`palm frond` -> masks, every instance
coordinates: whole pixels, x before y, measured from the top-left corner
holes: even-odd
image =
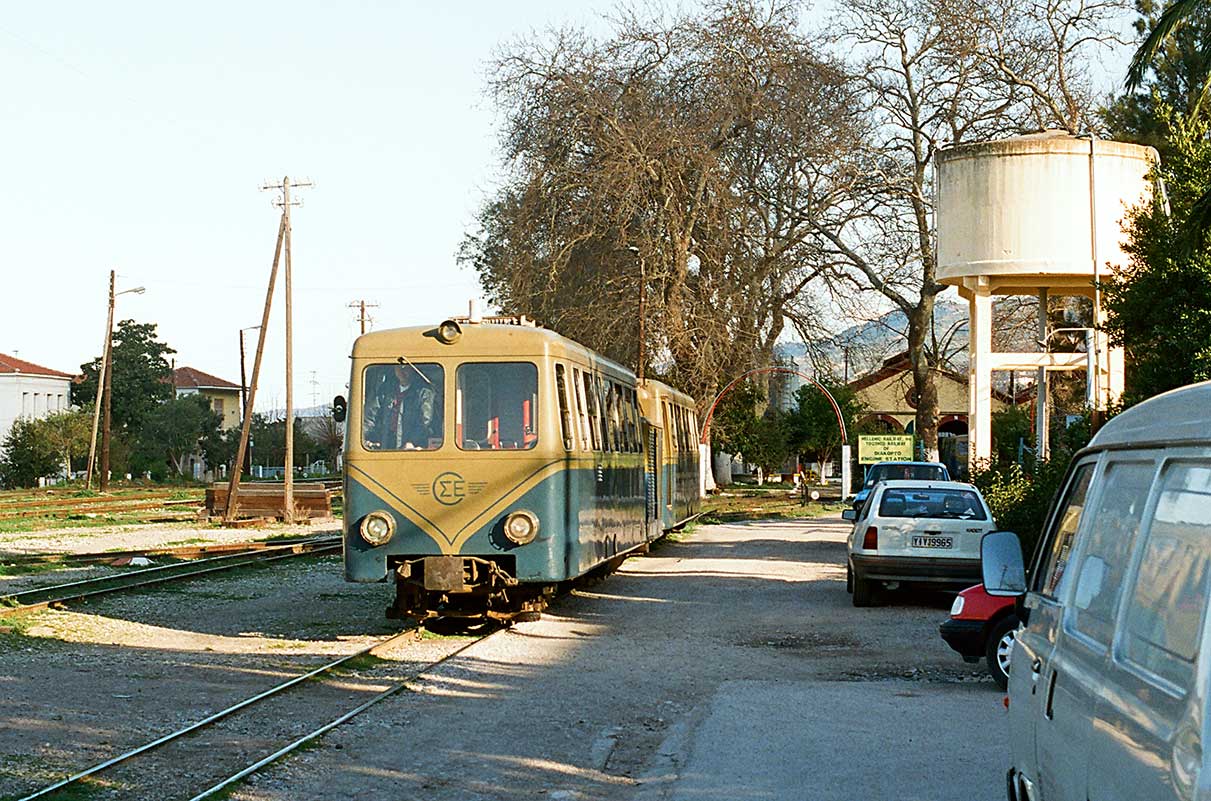
[[[1144,77],[1160,49],[1176,29],[1187,17],[1191,16],[1206,4],[1209,0],[1176,0],[1163,13],[1152,30],[1137,50],[1128,69],[1126,87],[1133,92],[1142,85]]]

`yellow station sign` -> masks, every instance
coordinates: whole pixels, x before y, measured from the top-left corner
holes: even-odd
[[[911,461],[913,457],[914,436],[910,434],[904,435],[863,435],[858,437],[859,464],[871,464],[883,461]]]

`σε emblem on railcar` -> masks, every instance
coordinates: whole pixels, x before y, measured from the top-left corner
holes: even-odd
[[[435,478],[432,484],[433,497],[445,506],[453,506],[459,504],[467,495],[467,484],[464,478],[457,473],[448,471],[440,474]]]

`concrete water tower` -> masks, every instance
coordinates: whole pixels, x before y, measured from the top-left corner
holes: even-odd
[[[1102,410],[1123,391],[1123,352],[1110,346],[1105,334],[1086,331],[1086,353],[1050,353],[1053,330],[1047,329],[1047,298],[1058,296],[1083,296],[1092,300],[1094,320],[1103,320],[1097,281],[1104,279],[1108,271],[1125,263],[1123,221],[1128,209],[1150,198],[1149,171],[1160,157],[1151,147],[1073,136],[1061,130],[947,148],[938,153],[936,215],[939,282],[955,286],[970,305],[969,446],[973,460],[991,457],[992,372],[998,370],[1035,370],[1039,389],[1038,444],[1047,453],[1047,370],[1087,370],[1089,405]],[[1042,344],[1038,352],[994,352],[992,346],[992,298],[996,295],[1037,295],[1040,299],[1038,339]]]

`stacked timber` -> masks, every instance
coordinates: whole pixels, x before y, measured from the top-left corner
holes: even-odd
[[[284,483],[240,483],[238,495],[238,518],[284,518]],[[296,483],[293,488],[294,502],[294,519],[299,520],[332,516],[332,491],[322,483]],[[228,487],[226,483],[214,483],[206,490],[205,503],[205,513],[212,517],[224,517],[227,507]]]

